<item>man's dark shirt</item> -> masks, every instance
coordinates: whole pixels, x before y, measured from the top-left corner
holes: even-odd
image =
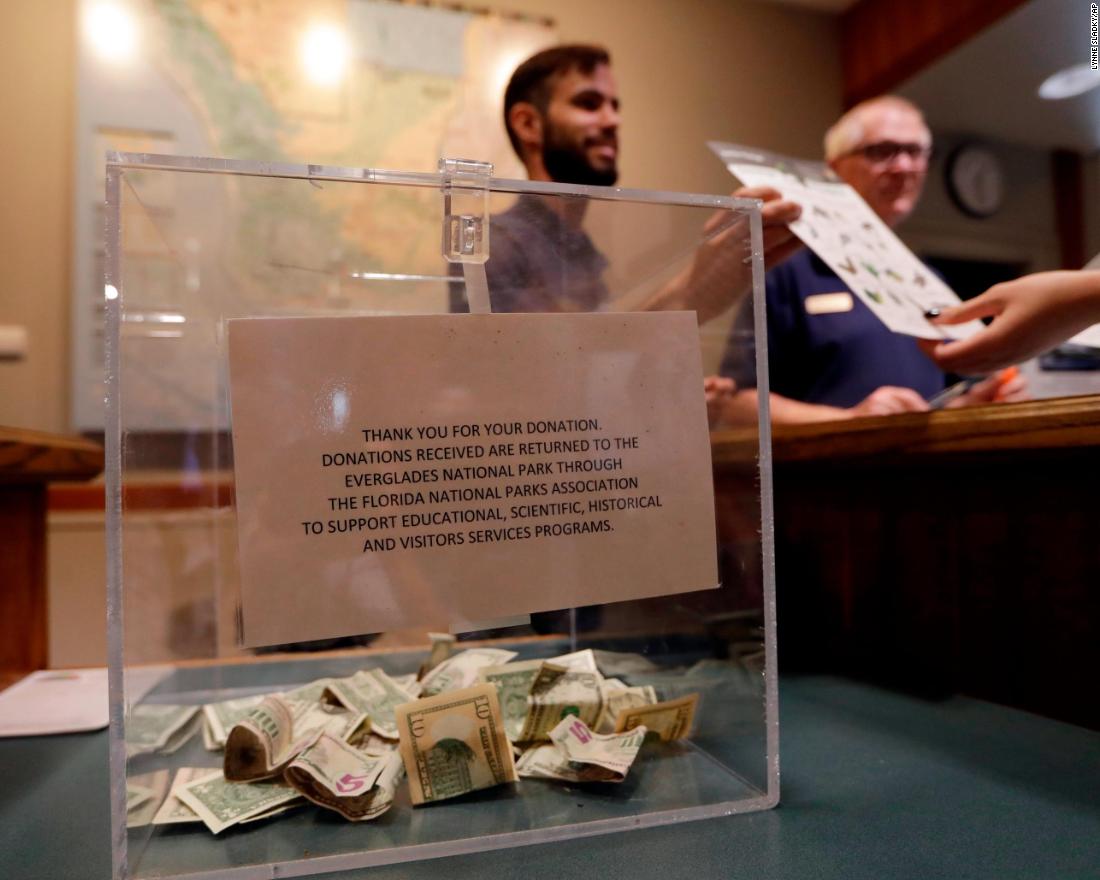
[[[795,400],[847,408],[855,405],[883,385],[911,388],[927,399],[945,388],[945,375],[921,352],[913,338],[891,332],[849,289],[829,267],[809,250],[803,250],[766,275],[766,295],[770,391]],[[738,315],[719,372],[735,380],[739,388],[756,387],[755,348],[752,341],[752,305],[750,300]],[[809,314],[806,300],[818,294],[846,292],[851,296],[852,309],[824,314]]]
[[[571,227],[538,196],[522,194],[511,208],[490,218],[490,257],[485,267],[493,312],[580,312],[595,311],[606,305],[610,294],[601,277],[609,262],[596,248],[583,230]],[[461,285],[451,285],[451,312],[465,312],[469,309]],[[555,201],[566,201],[563,197],[555,197]]]

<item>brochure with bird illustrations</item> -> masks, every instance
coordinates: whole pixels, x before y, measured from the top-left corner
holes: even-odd
[[[735,144],[712,142],[708,144],[735,177],[747,186],[769,186],[779,191],[783,198],[801,204],[802,216],[790,225],[791,231],[842,279],[848,287],[887,327],[896,332],[926,339],[966,338],[982,327],[978,321],[947,327],[934,326],[925,316],[926,310],[959,304],[959,297],[921,262],[851,186],[841,180],[822,162],[802,160]],[[837,307],[835,311],[850,311],[850,300],[845,308]]]

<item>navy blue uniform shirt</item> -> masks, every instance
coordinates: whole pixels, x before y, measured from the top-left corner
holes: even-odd
[[[892,332],[862,303],[827,265],[806,248],[766,275],[766,303],[770,391],[795,400],[846,408],[856,405],[879,387],[886,385],[911,388],[927,399],[945,389],[945,375],[919,350],[915,339]],[[752,326],[752,304],[750,299],[737,316],[719,372],[733,379],[741,389],[757,386]],[[850,309],[843,297],[814,300],[817,295],[846,292],[850,298]]]

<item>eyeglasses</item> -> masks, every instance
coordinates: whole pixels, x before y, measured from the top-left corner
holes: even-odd
[[[876,164],[886,164],[896,159],[899,155],[904,154],[913,162],[926,162],[931,158],[933,150],[932,146],[918,143],[902,143],[891,141],[881,141],[856,148],[843,155],[861,155],[870,162]]]

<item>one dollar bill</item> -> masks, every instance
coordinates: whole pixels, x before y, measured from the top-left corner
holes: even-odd
[[[279,775],[288,763],[322,732],[345,738],[353,733],[362,717],[339,705],[291,700],[281,696],[269,695],[230,731],[225,747],[224,770],[226,778],[231,781],[257,781]]]
[[[516,765],[520,776],[582,783],[595,782],[623,782],[645,738],[646,728],[641,726],[625,733],[601,735],[594,732],[578,718],[571,717],[562,720],[550,733],[551,744],[538,746],[525,752]]]
[[[403,761],[395,751],[372,757],[327,734],[322,734],[315,742],[296,757],[287,767],[284,776],[290,785],[315,804],[336,811],[351,821],[373,820],[392,806],[397,784],[403,774]]]
[[[524,742],[547,739],[550,731],[567,715],[579,717],[588,725],[594,725],[598,719],[602,703],[599,673],[567,670],[548,661],[542,664],[530,686],[527,713],[518,740]]]
[[[498,697],[503,714],[506,734],[511,741],[517,741],[522,733],[528,710],[528,698],[532,684],[543,664],[542,660],[529,660],[482,668],[479,673],[480,680],[494,685],[497,689]]]
[[[126,749],[128,757],[152,752],[169,753],[174,752],[185,743],[195,731],[190,725],[192,720],[200,710],[199,706],[155,704],[142,704],[133,707],[126,721]]]
[[[230,730],[226,743],[223,772],[226,780],[233,782],[257,781],[277,775],[292,756],[293,721],[291,708],[281,697],[267,696]]]
[[[156,813],[152,820],[152,824],[157,825],[196,823],[202,822],[198,814],[177,797],[177,790],[181,788],[190,782],[202,777],[209,777],[215,775],[219,772],[216,768],[198,768],[184,767],[177,770],[167,797]]]
[[[127,777],[127,828],[143,826],[150,823],[164,799],[169,787],[170,771],[163,769],[143,774]]]
[[[370,728],[375,734],[388,739],[397,739],[397,733],[394,717],[394,708],[401,703],[410,701],[415,698],[379,668],[359,672],[348,678],[331,680],[325,690],[325,694],[334,698],[350,711],[359,713],[369,719]]]
[[[501,649],[487,648],[476,648],[467,650],[449,657],[427,673],[421,681],[421,693],[425,698],[444,692],[462,689],[475,684],[480,670],[485,667],[501,665],[507,663],[517,656],[516,652]]]
[[[283,807],[299,799],[301,795],[292,788],[275,782],[257,783],[234,783],[226,780],[221,771],[215,771],[209,775],[198,778],[173,790],[174,795],[194,811],[213,833],[217,834],[235,824],[281,812]]]

